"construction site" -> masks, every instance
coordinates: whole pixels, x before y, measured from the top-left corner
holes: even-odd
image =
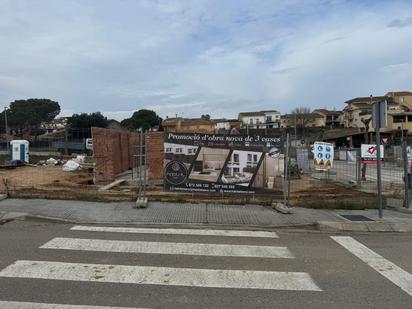
[[[133,201],[143,194],[151,201],[192,202],[236,204],[253,204],[270,205],[275,202],[286,202],[290,205],[310,206],[320,201],[336,203],[343,207],[342,200],[347,204],[355,203],[373,208],[376,194],[376,172],[372,165],[367,167],[365,175],[361,175],[359,158],[351,161],[347,153],[354,150],[342,149],[338,151],[332,168],[326,172],[316,170],[313,166],[310,150],[308,153],[308,161],[304,167],[297,157],[297,147],[290,147],[289,174],[281,173],[277,184],[281,189],[270,194],[248,194],[242,195],[223,192],[210,193],[188,192],[169,192],[165,190],[164,178],[165,150],[165,132],[149,132],[145,134],[123,130],[92,128],[93,149],[92,153],[73,153],[69,155],[54,150],[44,151],[39,155],[31,148],[29,162],[20,162],[13,164],[2,164],[0,170],[0,192],[11,197],[30,198],[73,199],[91,201]],[[405,191],[404,172],[400,150],[393,146],[388,148],[383,169],[383,193],[386,198],[402,199]],[[8,156],[2,154],[2,162],[7,162]]]

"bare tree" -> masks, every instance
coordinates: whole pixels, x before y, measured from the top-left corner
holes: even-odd
[[[295,135],[296,137],[296,132],[298,128],[302,130],[302,135],[304,135],[304,128],[307,127],[310,122],[313,121],[313,116],[309,107],[296,107],[291,111],[292,117],[292,122],[295,128]]]

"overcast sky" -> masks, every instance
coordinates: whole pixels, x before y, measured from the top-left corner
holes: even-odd
[[[412,1],[344,0],[254,0],[179,0],[0,0],[0,106],[5,106],[13,100],[34,97],[44,97],[59,101],[64,116],[77,112],[103,111],[110,118],[122,119],[130,116],[133,111],[143,108],[153,109],[163,117],[179,114],[189,118],[208,113],[213,117],[235,117],[242,111],[277,109],[284,113],[297,106],[307,106],[313,108],[342,108],[346,100],[357,96],[382,95],[388,91],[412,90]]]

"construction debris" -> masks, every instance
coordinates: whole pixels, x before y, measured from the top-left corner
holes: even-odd
[[[76,171],[80,168],[80,164],[74,161],[75,160],[70,160],[66,162],[63,166],[63,171],[64,171],[68,172],[67,171],[71,172],[72,171]]]
[[[103,191],[108,190],[121,184],[124,182],[126,182],[126,179],[119,179],[107,185],[100,188],[99,187],[99,191]]]

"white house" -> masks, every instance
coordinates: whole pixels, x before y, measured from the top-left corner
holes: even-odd
[[[267,110],[269,111],[247,112],[240,112],[238,118],[243,128],[259,129],[272,128],[279,128],[280,118],[281,115],[279,111],[273,110]]]
[[[243,173],[245,168],[255,168],[258,164],[260,157],[263,154],[260,152],[234,150],[229,161],[227,165],[227,169],[229,176],[233,176],[237,173]]]
[[[198,146],[186,145],[170,143],[165,143],[164,146],[164,150],[165,154],[170,154],[189,155],[195,155],[197,150]]]

